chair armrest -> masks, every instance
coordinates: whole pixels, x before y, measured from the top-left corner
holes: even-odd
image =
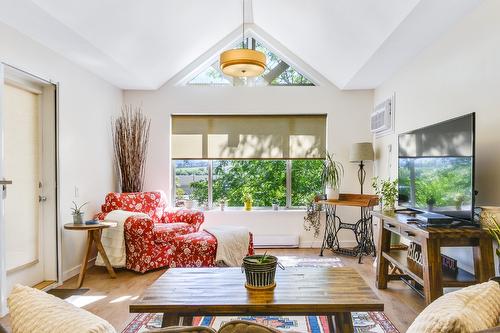
[[[187,223],[195,227],[195,230],[198,231],[201,225],[204,221],[204,213],[199,211],[187,210],[179,210],[175,211],[165,211],[163,216],[163,220],[165,223],[169,223],[182,222]]]
[[[124,225],[125,233],[131,236],[138,237],[153,238],[153,233],[154,223],[152,219],[148,217],[134,216],[130,216],[126,221]]]

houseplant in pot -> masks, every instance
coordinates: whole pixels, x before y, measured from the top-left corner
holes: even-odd
[[[382,205],[382,210],[386,212],[390,212],[395,210],[395,204],[398,197],[398,180],[396,179],[392,181],[390,180],[382,180],[378,177],[374,177],[372,183],[372,187],[375,193],[380,197],[380,201]]]
[[[254,255],[245,257],[243,260],[242,270],[245,272],[246,282],[245,286],[250,289],[269,289],[274,288],[276,284],[275,281],[276,268],[278,265],[283,269],[285,268],[279,263],[277,257],[270,255],[269,256],[267,252],[262,255]]]
[[[323,167],[322,176],[322,182],[325,187],[325,190],[328,200],[335,200],[339,198],[339,193],[341,182],[344,172],[343,166],[339,161],[334,160],[333,155],[327,152]]]
[[[83,217],[84,213],[82,210],[82,208],[89,202],[86,202],[83,204],[79,206],[78,205],[77,203],[73,201],[73,207],[71,207],[71,213],[73,217],[73,223],[76,224],[83,224]]]
[[[252,209],[253,198],[251,193],[248,191],[244,191],[243,194],[244,209],[247,211],[251,211]]]

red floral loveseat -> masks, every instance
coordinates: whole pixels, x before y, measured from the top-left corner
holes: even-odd
[[[110,193],[106,196],[105,201],[101,208],[102,212],[96,216],[101,220],[105,219],[106,214],[114,210],[122,210],[145,213],[150,217],[133,216],[127,219],[124,226],[124,234],[126,246],[126,268],[143,273],[147,271],[163,267],[211,267],[216,266],[215,260],[217,245],[217,239],[207,232],[198,230],[204,221],[204,214],[198,211],[184,210],[167,210],[165,195],[161,190],[152,192],[124,193]],[[253,246],[252,237],[250,237],[249,254],[253,254]]]

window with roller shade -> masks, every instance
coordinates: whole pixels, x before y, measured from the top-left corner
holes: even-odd
[[[326,149],[326,115],[172,115],[171,149],[176,186],[175,195],[177,206],[187,198],[196,200],[200,206],[216,206],[222,199],[226,199],[228,206],[242,207],[242,191],[253,193],[255,207],[268,207],[275,203],[283,207],[305,206],[312,196],[323,192],[320,179],[322,163]],[[206,161],[209,166],[201,169],[201,161]],[[211,175],[204,178],[205,171]]]

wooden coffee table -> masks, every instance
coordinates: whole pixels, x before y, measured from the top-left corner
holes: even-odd
[[[327,316],[331,332],[353,332],[351,312],[366,311],[384,311],[384,305],[354,269],[348,268],[326,267],[286,267],[285,271],[278,269],[276,276],[277,287],[272,291],[253,291],[245,288],[245,277],[240,268],[171,268],[149,287],[140,298],[130,305],[130,313],[164,313],[162,327],[177,325],[191,325],[193,316],[202,316],[207,315],[218,316],[267,315],[296,316],[318,315]]]

